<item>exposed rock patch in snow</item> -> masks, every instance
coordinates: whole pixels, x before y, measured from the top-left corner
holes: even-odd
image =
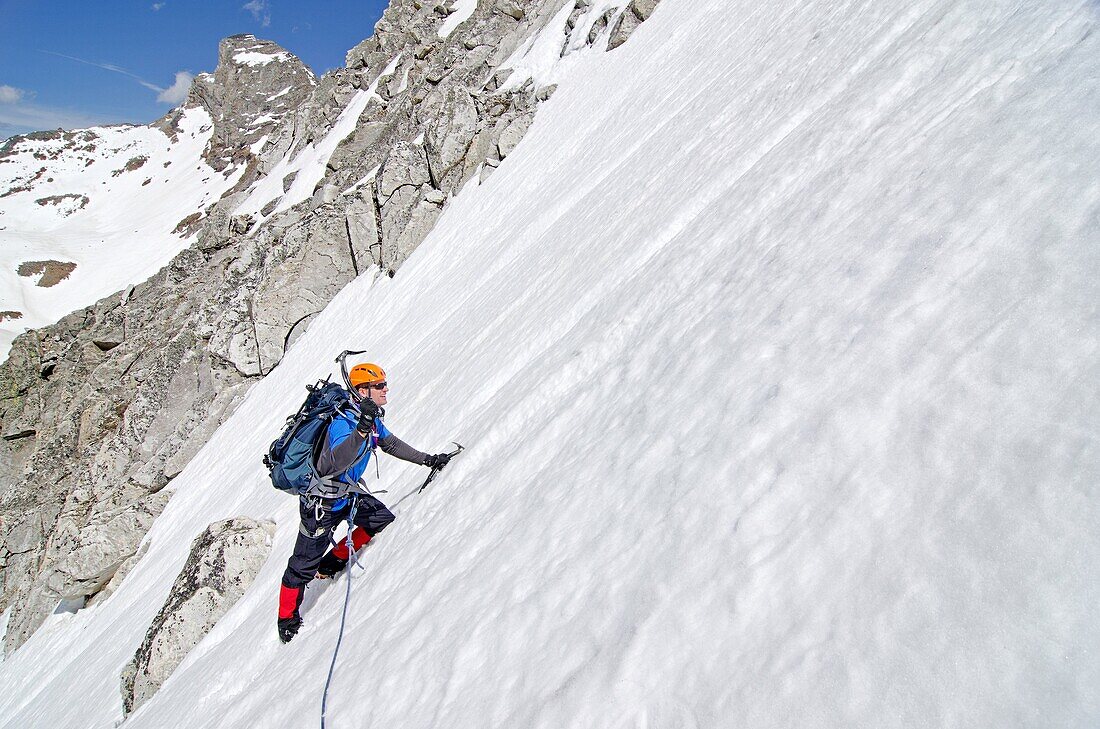
[[[67,279],[78,266],[74,263],[49,260],[47,261],[30,261],[20,264],[17,270],[18,275],[24,277],[40,276],[35,285],[42,288],[50,288]]]
[[[34,201],[38,206],[53,206],[61,216],[66,217],[86,207],[91,200],[87,195],[77,194],[62,194],[40,198]]]
[[[112,172],[112,177],[116,177],[126,172],[136,171],[145,165],[149,158],[145,155],[141,155],[130,158],[123,167]]]
[[[141,645],[121,675],[124,710],[129,713],[150,699],[193,647],[197,644],[248,589],[268,555],[275,530],[274,522],[241,517],[213,523],[192,542],[188,559],[175,581],[164,605],[151,624]]]

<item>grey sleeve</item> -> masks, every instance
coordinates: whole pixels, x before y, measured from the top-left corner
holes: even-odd
[[[391,433],[386,437],[379,440],[378,445],[385,453],[403,460],[422,465],[424,465],[427,455],[404,442]]]
[[[323,476],[332,476],[342,473],[352,467],[363,455],[365,439],[358,431],[353,429],[351,433],[333,448],[328,447],[327,439],[327,432],[324,436],[325,442],[319,453],[316,466],[319,473]]]

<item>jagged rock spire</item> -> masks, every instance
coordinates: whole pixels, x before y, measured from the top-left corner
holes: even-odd
[[[287,113],[297,108],[312,92],[317,83],[314,74],[299,58],[276,43],[247,34],[240,34],[223,39],[219,45],[219,60],[215,72],[197,75],[194,80],[184,107],[199,105],[208,111],[215,127],[205,156],[210,165],[219,170],[251,153],[257,156]]]

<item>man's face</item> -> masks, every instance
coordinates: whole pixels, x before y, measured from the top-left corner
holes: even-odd
[[[375,403],[380,406],[384,406],[387,402],[388,384],[384,382],[361,386],[357,389],[363,397],[371,399]]]

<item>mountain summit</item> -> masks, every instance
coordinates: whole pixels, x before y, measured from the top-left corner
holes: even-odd
[[[158,121],[146,126],[123,125],[71,131],[42,132],[12,137],[0,147],[0,297],[0,344],[4,355],[18,332],[50,323],[129,285],[145,280],[193,242],[205,210],[224,196],[256,180],[259,155],[269,142],[274,145],[283,119],[311,94],[317,80],[297,58],[274,43],[243,34],[221,41],[217,70],[195,77],[185,103]]]

